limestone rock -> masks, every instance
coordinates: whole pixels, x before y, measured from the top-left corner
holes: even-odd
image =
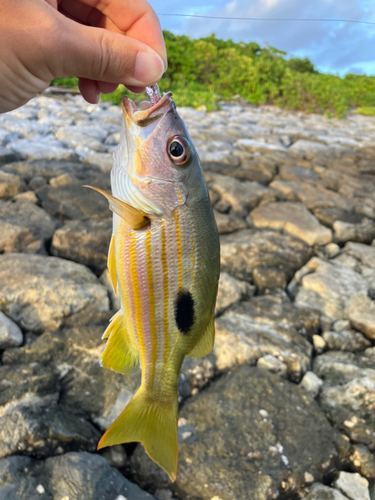
[[[254,283],[260,291],[267,290],[275,288],[279,288],[284,289],[286,285],[286,278],[285,273],[281,270],[274,267],[256,267],[253,271],[253,279]]]
[[[316,142],[308,140],[298,140],[294,142],[290,148],[291,151],[300,154],[309,159],[311,159],[322,154],[326,154],[330,152],[330,148],[320,142]]]
[[[368,481],[357,473],[351,473],[340,471],[338,477],[334,483],[335,487],[345,495],[351,500],[357,500],[361,499],[366,500],[370,500],[368,485]]]
[[[242,219],[231,214],[220,213],[218,210],[213,210],[219,234],[231,233],[237,230],[246,228],[247,226],[246,222]]]
[[[287,235],[281,234],[274,231],[265,229],[261,230],[253,230],[249,229],[226,235],[221,236],[221,260],[222,270],[241,280],[252,281],[252,271],[258,267],[267,267],[276,268],[284,272],[286,281],[292,278],[294,272],[302,266],[307,261],[311,254],[311,249],[302,241]]]
[[[21,345],[23,341],[23,337],[21,329],[9,318],[0,311],[0,350],[9,348],[10,347],[15,347]]]
[[[302,499],[304,500],[348,500],[348,497],[345,496],[337,490],[319,483],[315,483],[312,485],[311,492],[307,496]]]
[[[75,261],[92,269],[96,274],[100,274],[107,266],[107,258],[109,245],[112,232],[112,218],[107,219],[82,221],[78,220],[68,222],[61,228],[56,231],[52,240],[51,253],[56,256]]]
[[[343,249],[343,253],[352,257],[361,262],[363,265],[372,269],[375,269],[375,247],[366,245],[361,243],[348,242]]]
[[[14,196],[24,190],[25,190],[25,186],[19,176],[0,170],[0,198],[8,199]]]
[[[203,490],[205,497],[212,498],[216,496],[224,500],[248,498],[249,490],[257,500],[264,500],[278,497],[278,485],[282,481],[285,486],[284,492],[298,492],[304,483],[304,473],[308,470],[318,481],[326,471],[334,469],[333,462],[336,453],[332,440],[332,429],[314,401],[307,397],[300,388],[266,371],[244,365],[210,385],[204,392],[189,400],[180,411],[180,425],[189,430],[189,438],[183,439],[179,446],[179,468],[176,482],[172,487],[187,495],[200,496]],[[166,476],[145,454],[141,447],[137,448],[131,459],[133,473],[143,487],[163,488],[170,485]],[[309,448],[305,446],[308,429]],[[275,425],[276,420],[283,422],[283,426]]]
[[[110,466],[103,457],[85,452],[71,452],[60,456],[49,458],[44,461],[35,460],[28,457],[15,456],[0,460],[0,497],[12,500],[23,498],[30,500],[61,500],[66,499],[95,500],[104,500],[126,498],[137,500],[150,500],[154,498],[129,481],[118,471]]]
[[[371,342],[363,335],[361,333],[348,329],[349,330],[329,331],[325,331],[322,335],[327,345],[328,349],[339,351],[348,351],[350,352],[361,351],[371,346]]]
[[[375,222],[372,220],[367,218],[363,218],[360,224],[352,224],[348,222],[340,221],[335,221],[333,225],[334,233],[335,237],[339,243],[343,243],[349,241],[364,243],[371,243],[371,242],[375,236]]]
[[[46,253],[45,244],[51,239],[56,227],[56,221],[48,214],[34,203],[21,200],[13,200],[6,202],[0,202],[0,252]]]
[[[221,314],[224,310],[229,308],[233,304],[244,298],[248,298],[254,290],[252,290],[250,285],[246,282],[238,280],[229,275],[228,273],[222,272],[220,276],[217,299],[216,304],[216,314]]]
[[[36,332],[41,332],[47,329],[54,330],[60,328],[69,317],[84,310],[88,314],[90,310],[106,311],[109,307],[108,295],[106,290],[91,271],[79,264],[53,257],[9,253],[0,256],[0,309],[23,328]]]
[[[349,320],[353,328],[361,332],[368,338],[375,341],[375,304],[368,296],[363,293],[359,293],[351,297],[347,307]]]
[[[84,163],[95,166],[102,172],[109,172],[113,165],[113,155],[108,153],[102,152],[93,152],[84,158]]]
[[[344,319],[346,314],[345,309],[350,298],[358,292],[366,293],[368,286],[366,281],[361,275],[354,271],[349,267],[338,262],[332,261],[328,262],[314,256],[305,267],[306,272],[302,273],[301,286],[296,297],[296,303],[303,306],[316,309],[333,319]]]
[[[33,160],[39,159],[50,160],[57,160],[76,161],[77,156],[73,150],[65,148],[62,143],[48,136],[35,139],[24,138],[12,143],[12,148],[22,159]]]
[[[332,237],[331,231],[327,228],[321,225],[309,211],[300,203],[278,202],[255,208],[251,213],[254,224],[257,227],[277,229],[283,229],[288,233],[304,241],[311,246],[315,244],[325,245],[331,241]]]
[[[371,452],[367,446],[358,444],[360,445],[354,445],[352,453],[350,457],[353,471],[358,472],[369,480],[375,480],[375,458],[373,452]]]
[[[269,372],[277,374],[282,377],[286,379],[287,371],[287,365],[271,354],[267,354],[259,359],[257,363],[257,368],[268,370]]]
[[[307,371],[303,377],[301,381],[300,386],[314,398],[319,394],[320,389],[323,384],[323,382],[315,373],[311,371]]]
[[[19,155],[15,152],[9,149],[2,147],[1,148],[1,143],[0,146],[0,165],[3,165],[17,160]]]

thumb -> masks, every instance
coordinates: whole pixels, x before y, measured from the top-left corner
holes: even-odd
[[[164,63],[160,56],[150,47],[139,41],[118,33],[102,28],[91,27],[78,24],[66,18],[62,38],[59,45],[59,52],[54,62],[54,70],[57,77],[70,75],[103,82],[120,83],[129,86],[136,86],[143,87],[157,82],[165,70]]]

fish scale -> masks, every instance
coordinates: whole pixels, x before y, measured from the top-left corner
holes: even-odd
[[[184,356],[200,357],[206,355],[213,348],[214,334],[214,311],[219,275],[219,238],[199,160],[186,128],[177,112],[170,92],[149,103],[142,103],[140,110],[125,96],[122,105],[124,114],[120,142],[114,157],[114,164],[111,174],[112,195],[96,189],[108,198],[113,215],[113,232],[108,258],[108,265],[113,286],[121,296],[121,309],[113,318],[103,337],[108,341],[101,359],[102,366],[121,373],[131,373],[140,365],[142,372],[141,386],[123,412],[110,427],[99,442],[98,448],[121,443],[140,441],[148,454],[174,481],[177,471],[177,440],[178,378]],[[151,97],[158,97],[154,89]]]

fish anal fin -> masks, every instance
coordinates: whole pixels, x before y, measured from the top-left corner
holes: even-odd
[[[117,279],[116,270],[115,249],[115,237],[116,236],[112,235],[110,243],[108,255],[107,264],[109,271],[111,283],[116,294],[117,291]]]
[[[108,429],[99,442],[98,449],[108,446],[131,442],[141,442],[150,458],[164,470],[173,482],[176,478],[178,458],[177,423],[177,411],[178,405],[177,392],[168,398],[168,402],[164,401],[162,406],[158,400],[148,397],[148,393],[141,387],[122,413]]]
[[[109,203],[109,208],[115,213],[123,219],[133,230],[137,230],[141,229],[149,224],[150,222],[149,218],[143,214],[137,209],[99,188],[94,187],[87,185],[82,187],[87,187],[96,191],[106,197]]]
[[[102,366],[118,373],[132,373],[138,369],[138,352],[136,347],[132,343],[123,323],[121,311],[118,311],[113,317],[109,325],[103,335],[103,339],[108,338],[106,346],[99,361]]]
[[[214,344],[214,332],[215,334],[214,325],[214,314],[212,314],[211,318],[208,324],[206,329],[199,339],[198,341],[191,351],[187,354],[189,357],[198,358],[203,357],[210,353],[213,348]]]

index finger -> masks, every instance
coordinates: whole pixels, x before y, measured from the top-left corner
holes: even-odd
[[[149,3],[145,0],[60,0],[59,7],[84,24],[92,24],[93,19],[100,21],[100,23],[94,23],[112,31],[116,31],[146,44],[158,53],[163,60],[165,69],[167,68],[167,58],[165,45],[159,20],[155,12]]]

